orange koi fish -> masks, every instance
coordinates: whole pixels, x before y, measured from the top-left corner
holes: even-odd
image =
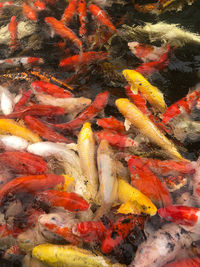
[[[62,98],[69,98],[73,97],[73,94],[70,92],[62,88],[51,83],[49,83],[42,81],[36,81],[32,83],[31,86],[33,89],[34,90],[38,92],[44,92],[51,95],[55,97]]]
[[[89,6],[89,10],[91,13],[97,20],[98,21],[103,25],[107,26],[110,29],[115,32],[117,31],[115,27],[110,20],[103,10],[100,9],[97,5],[93,4],[92,4],[90,5]]]
[[[81,25],[79,29],[79,34],[80,36],[84,36],[85,35],[87,31],[86,27],[87,15],[86,3],[85,0],[79,0],[78,5],[78,12],[80,21],[80,25]]]
[[[21,192],[33,193],[39,191],[39,190],[43,190],[51,188],[60,183],[64,186],[65,180],[64,176],[57,175],[53,174],[44,174],[42,175],[35,175],[20,177],[13,179],[0,189],[0,205],[2,205],[3,198],[7,196],[9,193],[14,194]]]
[[[81,65],[88,65],[94,63],[94,62],[103,60],[107,58],[108,54],[101,51],[97,52],[93,51],[87,51],[89,52],[85,52],[80,55],[75,55],[71,57],[66,58],[62,60],[61,60],[59,65],[60,67],[64,67],[69,69],[73,69]]]
[[[8,26],[9,34],[10,32],[11,42],[10,47],[13,51],[17,49],[18,41],[17,34],[17,30],[18,24],[15,16],[12,16],[12,17]]]
[[[77,37],[75,33],[66,26],[65,26],[63,22],[61,21],[56,20],[54,17],[47,17],[46,16],[45,21],[51,28],[55,33],[56,34],[65,39],[69,39],[70,40],[80,49],[82,49],[82,44],[81,40]]]
[[[77,9],[78,0],[70,0],[68,5],[63,14],[61,21],[66,25],[70,22],[70,21],[77,12],[76,8]]]
[[[24,3],[20,6],[22,6],[22,10],[25,17],[33,21],[36,21],[37,19],[37,14],[35,10],[31,7],[28,5]]]
[[[129,158],[128,162],[128,166],[131,176],[131,181],[133,186],[134,186],[144,194],[152,200],[156,202],[161,204],[161,203],[165,206],[171,205],[172,203],[171,197],[170,194],[167,189],[160,181],[156,175],[145,165],[147,164],[142,163],[142,161],[135,160],[134,156]]]
[[[124,125],[123,122],[120,121],[115,118],[116,117],[110,116],[112,117],[97,119],[97,122],[96,122],[98,126],[100,126],[105,129],[110,129],[121,132],[125,131]]]
[[[36,10],[40,11],[45,10],[46,7],[44,2],[40,0],[34,0],[33,2],[33,6],[37,9]]]
[[[68,193],[63,191],[51,190],[47,190],[45,191],[36,193],[37,200],[46,202],[47,203],[51,205],[49,206],[59,207],[63,207],[63,208],[72,212],[74,212],[88,210],[90,205],[89,205],[87,201],[77,194],[73,192],[72,193]]]
[[[43,138],[49,141],[55,142],[72,143],[73,141],[67,138],[63,135],[59,133],[56,132],[46,125],[41,121],[34,117],[30,116],[25,116],[24,120],[25,120],[26,123],[31,130],[39,135]]]

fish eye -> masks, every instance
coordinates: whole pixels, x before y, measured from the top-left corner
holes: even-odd
[[[57,218],[53,217],[50,219],[55,221],[56,219]]]

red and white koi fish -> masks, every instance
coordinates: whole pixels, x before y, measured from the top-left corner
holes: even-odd
[[[14,68],[22,66],[25,67],[25,68],[43,64],[44,62],[42,58],[32,57],[18,57],[14,58],[10,58],[2,60],[0,60],[0,67],[1,69]]]
[[[182,249],[183,247],[187,248],[191,247],[192,239],[190,235],[185,229],[178,225],[171,223],[166,224],[154,233],[151,234],[146,241],[139,245],[133,262],[128,266],[133,267],[158,267],[165,266],[166,263],[171,261],[175,259],[175,258]]]
[[[98,61],[100,61],[106,59],[108,55],[109,54],[104,52],[98,51],[100,52],[91,51],[87,51],[89,52],[85,52],[79,55],[75,55],[70,57],[64,58],[66,59],[61,60],[59,65],[60,67],[64,67],[70,69],[75,69],[81,65],[81,66],[86,65],[92,64]]]
[[[73,213],[65,212],[55,212],[57,213],[52,213],[41,215],[38,220],[40,231],[42,234],[47,230],[63,238],[69,242],[77,246],[80,242],[80,238],[76,235],[75,235],[73,230],[78,221],[75,217]]]
[[[90,4],[88,8],[89,8],[89,10],[93,16],[97,19],[97,21],[103,25],[107,26],[110,29],[114,32],[116,32],[117,31],[115,27],[112,22],[111,22],[109,18],[104,11],[100,9],[97,5],[93,4]]]
[[[169,61],[168,56],[169,56],[170,46],[168,46],[167,51],[162,55],[160,57],[157,61],[154,61],[141,64],[140,66],[135,69],[135,70],[143,75],[150,75],[154,73],[155,71],[159,71],[163,69],[168,65]]]
[[[183,113],[187,114],[191,114],[190,113],[195,104],[197,100],[200,96],[200,91],[195,90],[195,91],[192,92],[187,94],[187,95],[170,106],[169,106],[163,114],[162,117],[162,122],[165,124],[170,122],[170,120],[172,120],[177,116]]]
[[[18,43],[18,39],[17,34],[18,24],[15,16],[12,16],[12,17],[8,26],[9,34],[10,32],[11,41],[10,46],[11,50],[15,51],[17,49]]]
[[[100,142],[102,140],[104,139],[107,140],[109,144],[115,146],[123,148],[128,147],[138,147],[139,144],[131,138],[124,134],[111,130],[105,130],[101,131],[95,132],[95,134]]]
[[[86,27],[87,17],[87,13],[86,4],[85,0],[79,0],[78,5],[78,12],[79,16],[80,24],[81,25],[79,29],[79,34],[80,36],[84,36],[85,35],[87,31]]]
[[[200,224],[200,209],[198,208],[186,206],[171,205],[160,209],[158,210],[158,214],[163,218],[174,223],[182,225],[194,226]]]
[[[104,91],[106,92],[99,93],[96,97],[94,101],[82,112],[73,120],[66,123],[61,124],[57,124],[53,125],[54,127],[59,128],[65,130],[72,130],[80,128],[83,124],[85,122],[91,119],[97,115],[106,105],[108,100],[109,95],[108,91]]]
[[[61,20],[65,25],[69,25],[68,24],[73,17],[77,12],[77,10],[78,0],[70,0],[68,5],[64,12],[62,17]]]
[[[67,90],[60,87],[51,83],[46,82],[42,81],[34,81],[31,85],[32,89],[38,92],[44,92],[51,95],[55,97],[62,98],[66,98],[73,97],[73,94]]]
[[[128,45],[131,51],[137,58],[141,59],[145,63],[153,61],[158,61],[161,56],[168,51],[168,47],[164,45],[165,46],[158,47],[147,44],[140,43],[136,42],[129,42]]]
[[[64,25],[65,24],[61,21],[56,20],[54,17],[46,17],[45,20],[46,23],[50,26],[54,33],[58,35],[62,38],[64,39],[68,39],[72,41],[81,51],[82,49],[82,43],[81,41],[71,29]]]
[[[37,19],[37,12],[34,10],[35,9],[25,3],[24,3],[20,6],[22,6],[22,10],[25,17],[33,21],[36,21]]]

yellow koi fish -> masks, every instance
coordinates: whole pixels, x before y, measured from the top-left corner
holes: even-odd
[[[120,98],[122,99],[117,99],[115,103],[117,107],[121,114],[132,123],[132,125],[139,129],[141,133],[148,137],[152,142],[158,145],[168,152],[168,153],[172,158],[184,160],[184,158],[180,155],[175,146],[172,142],[165,137],[165,136],[146,115],[141,112],[136,106],[127,99],[125,98]]]
[[[132,186],[124,180],[122,179],[118,179],[118,198],[121,203],[124,203],[127,205],[121,207],[121,211],[123,211],[122,207],[123,208],[127,208],[129,204],[130,207],[131,201],[133,206],[136,201],[142,212],[148,214],[152,216],[156,214],[157,210],[156,206],[152,203],[152,201],[137,189]],[[128,202],[130,203],[126,204]]]
[[[88,180],[88,186],[89,186],[88,190],[90,190],[92,200],[94,201],[97,194],[98,186],[98,175],[95,162],[95,151],[96,153],[95,145],[95,141],[91,127],[91,125],[89,122],[85,122],[78,136],[78,152],[80,160],[80,162],[83,173]]]
[[[41,140],[39,136],[28,129],[24,127],[23,127],[19,124],[13,120],[9,119],[0,119],[0,133],[3,134],[7,133],[21,137],[31,142],[32,143],[40,142]]]
[[[56,267],[60,266],[61,267],[68,267],[66,266],[73,267],[111,267],[109,266],[116,267],[121,267],[126,265],[118,264],[112,264],[108,258],[102,256],[98,256],[90,251],[73,246],[67,245],[42,244],[37,246],[32,250],[32,256],[37,259],[43,262],[44,263],[48,264],[48,266]]]
[[[161,92],[157,87],[153,86],[138,72],[134,70],[125,69],[124,71],[123,69],[123,74],[128,83],[132,86],[131,87],[132,92],[136,94],[138,90],[140,92],[141,92],[149,103],[154,107],[161,112],[164,112],[166,108],[166,104],[164,100],[163,94]]]

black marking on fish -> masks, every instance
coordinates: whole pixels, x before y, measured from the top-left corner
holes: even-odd
[[[111,237],[114,241],[119,235],[116,231],[113,231],[111,235]]]
[[[166,246],[166,248],[169,248],[170,252],[173,252],[175,245],[175,244],[168,242]]]

